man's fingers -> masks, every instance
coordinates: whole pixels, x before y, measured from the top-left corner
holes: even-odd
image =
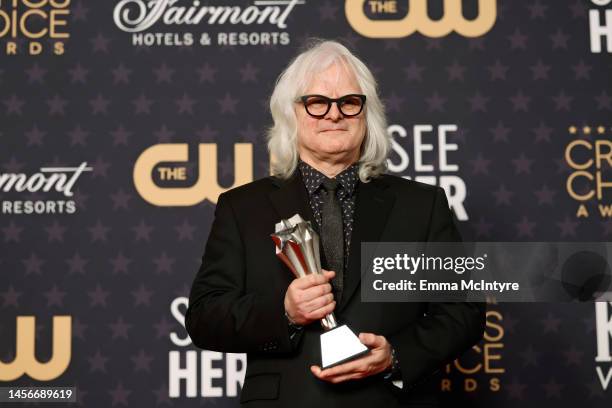
[[[328,294],[315,298],[308,302],[303,306],[304,310],[309,311],[313,311],[325,306],[332,302],[334,300],[333,295],[334,294],[329,293]]]
[[[320,319],[334,310],[336,304],[335,300],[330,303],[316,310],[310,312],[306,314],[306,317],[311,320]]]
[[[371,348],[375,348],[384,346],[385,338],[382,336],[378,336],[372,333],[360,333],[359,336],[359,340],[365,345]]]
[[[318,273],[308,275],[294,280],[294,284],[296,288],[303,289],[309,288],[309,287],[323,284],[328,282],[336,274],[332,271],[328,271],[322,274],[316,274]]]
[[[333,377],[350,373],[355,372],[361,372],[366,370],[369,364],[370,354],[355,360],[326,369],[321,371],[321,376],[326,378]]]
[[[330,283],[324,283],[319,285],[311,287],[304,289],[300,295],[301,297],[301,301],[304,302],[312,300],[330,293],[333,291]]]

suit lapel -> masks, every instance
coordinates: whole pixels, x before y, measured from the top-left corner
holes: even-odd
[[[337,308],[338,311],[342,310],[348,303],[350,299],[358,287],[361,280],[360,256],[362,242],[378,242],[384,229],[395,200],[395,196],[386,190],[387,185],[380,177],[367,183],[359,182],[350,248],[348,265],[344,279],[344,287],[341,302]]]
[[[310,205],[307,191],[302,179],[300,171],[297,169],[289,179],[283,180],[274,177],[273,180],[278,189],[269,194],[272,204],[279,216],[278,221],[289,218],[298,213],[304,219],[311,222],[312,227],[319,233],[317,225]]]

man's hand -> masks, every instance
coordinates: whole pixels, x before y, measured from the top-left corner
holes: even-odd
[[[359,338],[362,343],[371,349],[369,353],[358,359],[327,369],[323,370],[318,366],[311,366],[312,373],[319,379],[333,383],[339,383],[344,381],[363,378],[383,372],[392,366],[391,347],[384,336],[378,336],[372,333],[360,333]]]
[[[288,288],[284,300],[284,307],[290,319],[295,323],[302,326],[306,325],[321,319],[334,310],[336,303],[333,297],[331,284],[329,282],[335,275],[335,271],[322,270],[324,274],[312,274],[300,278],[294,279]]]

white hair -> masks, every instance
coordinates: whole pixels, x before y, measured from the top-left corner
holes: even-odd
[[[268,131],[268,147],[272,160],[272,174],[283,179],[290,178],[298,165],[297,120],[294,108],[294,101],[306,91],[313,77],[337,62],[353,72],[362,93],[366,95],[365,115],[366,123],[366,133],[362,143],[359,161],[359,177],[364,183],[386,171],[386,161],[390,148],[391,140],[386,130],[387,124],[383,105],[377,93],[377,83],[367,66],[339,42],[331,41],[315,40],[305,50],[295,57],[289,65],[279,76],[270,99],[270,108],[274,123]]]

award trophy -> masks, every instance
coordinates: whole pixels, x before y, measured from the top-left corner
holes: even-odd
[[[275,234],[270,234],[276,246],[276,255],[286,264],[297,278],[316,273],[321,274],[319,246],[319,236],[312,228],[309,222],[302,219],[300,215],[296,213],[293,217],[281,221],[275,225]],[[338,325],[334,315],[330,313],[320,320],[325,332],[320,336],[321,350],[321,368],[325,369],[356,358],[370,351],[360,340],[347,325]]]

